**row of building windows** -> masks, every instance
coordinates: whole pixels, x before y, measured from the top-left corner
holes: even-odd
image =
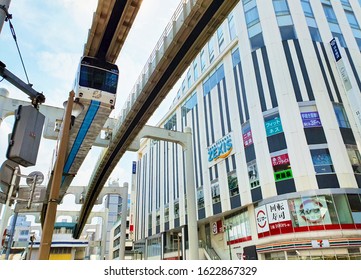
[[[207,51],[202,49],[199,56],[194,60],[185,77],[175,99],[177,100],[190,89],[193,84],[199,78],[198,69],[198,58],[200,63],[200,70],[202,74],[208,65],[212,64],[216,55],[215,47],[217,38],[218,53],[221,53],[225,47],[225,39],[224,34],[225,24],[222,24],[217,30],[214,37],[211,38],[207,45]],[[251,48],[253,51],[264,46],[262,31],[257,5],[255,0],[243,0],[243,7]],[[272,2],[279,27],[280,33],[282,40],[298,39],[297,37],[287,0],[273,0]],[[321,3],[333,37],[337,37],[342,47],[347,47],[335,13],[330,2],[328,1]],[[311,5],[309,0],[300,0],[312,40],[318,42],[322,41],[317,25]],[[342,2],[345,14],[360,50],[361,50],[361,31],[360,26],[354,13],[350,6],[349,2]],[[228,34],[232,41],[236,36],[236,27],[233,12],[228,17],[227,23],[228,27]]]
[[[223,65],[219,64],[202,82],[205,120],[207,126],[205,130],[207,145],[212,145],[215,141],[214,114],[218,114],[215,118],[225,122],[229,108],[225,102],[227,97],[227,90]],[[309,148],[311,159],[314,166],[315,174],[326,174],[335,173],[331,155],[316,106],[308,106],[307,108],[300,103],[300,112]],[[281,119],[278,113],[267,115],[269,108],[262,109],[264,116],[264,123],[275,182],[293,179],[292,166],[288,156],[287,145],[284,134]],[[173,185],[173,201],[175,201],[174,212],[175,218],[179,217],[179,194],[180,178],[170,175],[172,168],[177,171],[180,167],[176,159],[182,157],[181,153],[176,154],[178,150],[175,144],[164,143],[164,166],[168,169],[164,171],[164,202],[167,206],[170,202],[168,186]],[[247,111],[247,96],[245,92],[239,92],[240,99],[245,105],[245,119],[241,118],[243,142],[245,151],[249,177],[249,186],[251,190],[257,189],[261,186],[253,142],[252,132],[249,121],[249,115]],[[220,42],[225,40],[225,36],[222,24],[216,33],[216,37],[210,41],[207,48],[203,49],[188,71],[177,96],[177,100],[189,90],[198,77],[198,70],[204,71],[208,63],[212,63],[214,59],[216,39]],[[181,108],[181,124],[177,123],[177,115],[173,114],[165,123],[164,128],[171,130],[181,130],[186,126],[192,126],[195,144],[199,137],[196,125],[199,120],[197,92],[193,92],[191,96],[183,104]],[[296,39],[296,36],[287,0],[272,1],[281,34],[283,39]],[[311,35],[314,41],[321,41],[311,5],[309,0],[301,0],[302,7],[308,23]],[[243,1],[243,6],[247,22],[247,28],[251,29],[260,22],[255,0]],[[218,165],[209,167],[209,180],[211,184],[210,190],[213,204],[220,203],[220,184],[218,180]],[[346,147],[355,173],[360,173],[360,155],[355,143],[345,142]],[[235,167],[227,170],[229,197],[239,196],[238,180]],[[334,103],[334,110],[340,128],[351,128],[345,113],[342,104]],[[198,209],[204,208],[204,184],[197,177],[203,178],[204,171],[196,170]],[[238,49],[232,52],[232,59],[233,67],[240,69],[240,54]],[[233,13],[228,16],[228,25],[231,39],[235,37],[230,30],[235,30],[235,25]],[[195,161],[196,168],[201,167],[202,151],[195,150]],[[155,209],[159,210],[160,206],[159,189],[158,191]],[[258,33],[253,29],[248,34],[263,36],[260,28]],[[154,153],[160,153],[160,144],[156,142]],[[273,108],[278,108],[277,99],[273,100],[271,95]],[[325,14],[330,10],[327,2],[323,7]],[[151,201],[148,205],[148,213],[153,211],[153,205]],[[169,219],[169,206],[166,207],[166,223]],[[150,214],[148,228],[152,228],[152,214]],[[314,100],[311,88],[309,94],[309,102]],[[220,103],[218,113],[218,108],[212,112],[213,105]],[[226,129],[222,129],[222,135],[226,134],[231,128]],[[159,226],[160,220],[156,214],[155,223]],[[333,9],[327,17],[332,18]],[[349,9],[345,8],[345,13],[349,13]],[[311,134],[318,137],[307,137]],[[319,133],[313,133],[317,128]],[[270,62],[265,60],[264,65]],[[148,159],[144,158],[144,163]]]

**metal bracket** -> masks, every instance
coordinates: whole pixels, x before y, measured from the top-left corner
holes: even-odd
[[[6,16],[5,21],[9,21],[7,20],[12,19],[12,14],[10,14],[9,15],[8,10],[5,5],[0,5],[0,9],[2,9],[5,13]]]

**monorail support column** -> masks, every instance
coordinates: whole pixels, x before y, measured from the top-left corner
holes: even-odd
[[[132,144],[131,150],[135,151],[139,150],[141,138],[147,138],[165,141],[173,142],[181,145],[185,155],[185,161],[186,170],[185,168],[186,182],[187,204],[187,220],[189,252],[189,260],[198,260],[199,258],[197,218],[196,207],[196,196],[194,167],[192,141],[192,132],[190,127],[185,127],[184,132],[172,131],[162,128],[145,125]]]
[[[189,250],[189,260],[199,260],[198,239],[197,221],[196,204],[195,186],[194,171],[193,153],[192,144],[192,135],[191,128],[187,127],[184,130],[187,136],[187,143],[182,147],[185,152],[186,164],[185,162],[186,171],[185,169],[186,179],[187,206],[187,215]]]

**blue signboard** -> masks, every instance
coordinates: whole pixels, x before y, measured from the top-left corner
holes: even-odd
[[[211,162],[216,161],[219,159],[223,159],[229,156],[233,149],[232,138],[231,134],[228,134],[209,147],[208,148],[208,162]]]
[[[320,127],[322,126],[320,118],[318,112],[302,112],[301,115],[303,123],[304,128],[316,127]]]
[[[340,60],[342,58],[341,55],[341,54],[338,47],[337,42],[335,38],[333,38],[330,42],[330,43],[334,57],[336,61],[336,62]]]
[[[136,161],[133,161],[132,164],[132,174],[136,174]]]
[[[265,125],[267,137],[270,136],[283,132],[282,124],[280,119],[279,117],[275,117],[274,119],[269,120],[265,122]]]

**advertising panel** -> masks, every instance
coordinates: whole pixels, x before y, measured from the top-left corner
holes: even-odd
[[[322,126],[320,118],[318,112],[314,111],[316,112],[303,112],[302,111],[301,116],[303,123],[304,128],[319,127],[321,127]]]
[[[226,135],[220,139],[208,148],[208,159],[209,167],[226,158],[231,155],[234,151],[233,150],[233,146],[232,135],[231,133]]]
[[[266,131],[267,137],[283,132],[283,129],[281,121],[279,117],[276,117],[276,118],[269,120],[266,121],[265,124]]]
[[[252,131],[249,129],[247,132],[243,133],[243,139],[244,147],[247,147],[253,144]]]

